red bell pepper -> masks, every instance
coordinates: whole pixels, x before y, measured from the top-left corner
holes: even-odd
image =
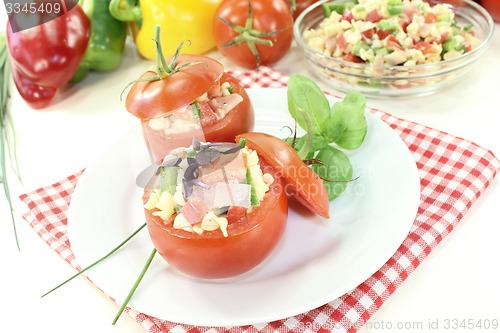
[[[11,22],[17,17],[11,16],[7,25],[7,42],[12,68],[12,73],[15,84],[22,98],[33,108],[39,109],[48,106],[53,100],[57,93],[58,89],[68,83],[76,71],[86,50],[90,35],[90,21],[80,6],[77,5],[66,13],[59,17],[25,30],[13,32]]]

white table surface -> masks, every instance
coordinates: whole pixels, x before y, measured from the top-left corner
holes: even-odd
[[[454,231],[442,242],[381,307],[361,331],[366,332],[388,332],[400,327],[407,327],[402,332],[446,332],[445,320],[500,320],[500,298],[498,260],[500,252],[500,181],[498,176],[484,194],[472,207]],[[11,180],[12,196],[52,183],[87,166],[117,137],[135,124],[136,119],[126,112],[118,96],[125,85],[142,73],[146,64],[138,59],[133,47],[128,47],[125,61],[118,72],[103,75],[93,74],[77,87],[66,93],[64,99],[43,110],[29,110],[12,85],[10,111],[14,119],[18,138],[18,152],[24,188]],[[73,269],[45,244],[20,216],[25,208],[16,201],[17,225],[21,251],[16,248],[6,200],[0,192],[0,299],[2,303],[0,313],[0,332],[119,332],[142,333],[146,331],[127,315],[123,315],[115,326],[110,325],[119,307],[83,278],[75,279],[70,284],[42,299],[41,294],[75,273]],[[492,43],[488,51],[463,82],[433,96],[398,100],[368,100],[368,105],[388,112],[470,140],[500,155],[500,83],[500,25],[497,24]],[[297,73],[309,74],[297,50],[293,47],[284,59],[273,67],[286,74]],[[224,63],[228,69],[235,67],[213,51],[210,55]],[[3,6],[0,10],[0,27],[5,27],[5,12]],[[493,329],[475,329],[474,332],[491,332]],[[336,93],[332,89],[320,83],[322,87]]]

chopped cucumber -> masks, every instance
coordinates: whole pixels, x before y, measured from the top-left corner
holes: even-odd
[[[199,119],[201,119],[201,111],[200,109],[197,101],[195,101],[190,105],[192,105],[192,109],[193,115]]]
[[[390,6],[401,6],[402,4],[402,0],[388,0],[387,5]]]
[[[172,195],[176,194],[175,193],[178,180],[178,178],[177,180],[179,168],[177,167],[162,167],[161,172],[161,178],[162,184],[161,189],[163,189],[168,192]]]
[[[389,15],[393,16],[397,16],[402,14],[403,12],[402,7],[400,6],[387,6],[387,8]]]
[[[260,201],[257,194],[256,187],[255,188],[256,185],[254,181],[249,168],[247,168],[246,175],[246,183],[250,185],[251,187],[251,193],[250,202],[253,207],[259,206],[260,205]]]
[[[443,51],[446,52],[453,50],[461,51],[465,50],[465,44],[461,41],[460,41],[456,38],[451,38],[443,44]]]
[[[324,16],[325,17],[330,17],[333,12],[336,12],[341,15],[343,14],[346,8],[351,8],[355,6],[358,2],[359,1],[351,1],[343,3],[334,2],[330,2],[322,4],[322,8]]]
[[[369,50],[370,48],[370,47],[366,42],[362,41],[358,41],[353,45],[352,54],[359,57],[360,55],[360,51],[363,50]]]
[[[400,26],[398,22],[394,20],[390,19],[384,19],[380,21],[379,21],[378,25],[380,29],[381,29],[384,31],[395,31],[399,30]]]

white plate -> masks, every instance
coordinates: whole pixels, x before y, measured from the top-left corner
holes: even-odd
[[[240,277],[214,281],[197,280],[178,273],[157,255],[129,305],[135,310],[158,318],[181,323],[203,326],[226,326],[256,324],[280,319],[308,311],[331,301],[356,287],[379,269],[395,252],[407,235],[415,218],[420,199],[420,183],[415,163],[409,151],[399,136],[378,118],[367,112],[368,134],[361,148],[349,154],[357,180],[349,184],[345,193],[331,204],[331,217],[329,221],[310,215],[299,209],[290,209],[289,221],[283,240],[269,258],[254,270]],[[135,181],[138,172],[149,165],[149,159],[139,130],[134,130],[129,136],[118,141],[111,150],[86,169],[75,190],[69,212],[69,239],[78,263],[83,267],[89,265],[123,240],[144,222],[141,200],[142,191]],[[88,276],[98,287],[121,303],[125,298],[153,247],[145,229],[138,236],[112,257],[88,272]],[[283,137],[289,134],[282,126],[294,125],[287,111],[286,89],[248,89],[256,113],[256,131],[263,131]]]

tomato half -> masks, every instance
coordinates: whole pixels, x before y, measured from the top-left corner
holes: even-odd
[[[281,139],[267,134],[254,132],[250,132],[236,136],[237,141],[244,137],[249,148],[257,151],[260,156],[267,161],[270,165],[281,173],[285,180],[287,193],[292,195],[294,198],[311,211],[325,218],[329,218],[329,202],[328,195],[322,180],[314,171],[303,162],[292,147]]]
[[[179,147],[190,147],[194,135],[199,141],[216,142],[230,142],[234,141],[236,135],[252,130],[254,125],[254,110],[249,97],[245,90],[241,85],[238,79],[228,73],[223,73],[220,79],[220,83],[227,82],[231,85],[233,93],[239,94],[244,100],[226,114],[222,119],[202,125],[202,133],[197,134],[189,131],[182,133],[174,133],[168,134],[163,129],[155,130],[149,126],[149,120],[143,118],[142,123],[143,132],[148,146],[156,162],[160,162],[172,149]],[[191,95],[189,104],[213,86],[211,86],[201,93],[197,90]],[[193,85],[198,84],[194,80]]]
[[[146,220],[148,229],[152,241],[159,254],[173,267],[179,271],[192,276],[205,279],[226,278],[242,274],[252,269],[264,260],[276,246],[284,233],[288,212],[287,199],[284,190],[283,180],[278,172],[261,159],[260,163],[263,171],[272,175],[274,180],[259,206],[254,208],[244,216],[228,226],[228,237],[224,237],[219,230],[204,232],[200,235],[195,233],[173,228],[171,224],[166,225],[159,217],[153,216],[151,211],[145,209]],[[146,189],[143,198],[145,203],[149,197],[150,190]]]
[[[249,68],[254,68],[260,65],[267,65],[272,64],[279,60],[286,54],[290,47],[293,39],[293,18],[290,9],[289,3],[282,0],[224,0],[217,9],[213,25],[214,36],[217,47],[222,54],[238,65]],[[249,1],[252,9],[252,26],[243,33],[223,22],[223,20],[241,28],[249,28],[245,27],[249,13]],[[259,42],[254,42],[256,38],[272,42],[272,46],[266,45]],[[250,34],[253,36],[250,42],[245,42],[244,36]],[[235,39],[242,38],[242,42],[229,45]],[[252,53],[251,46],[254,45],[259,57]],[[260,32],[267,35],[259,35]]]

